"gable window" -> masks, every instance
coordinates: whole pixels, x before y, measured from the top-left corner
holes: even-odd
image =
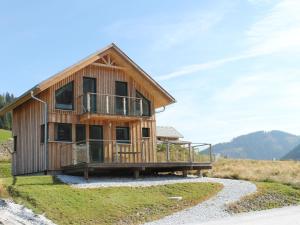
[[[41,131],[40,135],[41,133],[40,139],[41,143],[44,143],[45,141],[45,124],[42,124],[41,127]],[[49,126],[47,126],[47,138],[49,138]]]
[[[116,127],[116,137],[117,143],[130,143],[130,131],[129,127]]]
[[[145,138],[149,138],[150,136],[150,128],[142,128],[142,137]]]
[[[86,139],[86,128],[84,124],[76,124],[76,143],[79,144],[85,143]]]
[[[61,141],[72,142],[72,124],[64,123],[56,123],[55,126],[55,141]]]
[[[151,116],[151,102],[140,93],[141,92],[136,91],[136,97],[140,99],[142,99],[142,116]],[[140,106],[140,102],[141,101],[137,100],[136,108],[139,113],[141,112]]]
[[[73,110],[74,108],[74,83],[73,81],[67,84],[55,91],[55,107],[56,109],[69,110]]]

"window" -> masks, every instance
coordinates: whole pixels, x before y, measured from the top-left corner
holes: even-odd
[[[45,126],[43,123],[41,126],[41,135],[40,139],[41,143],[44,143],[45,135]],[[49,137],[49,126],[47,126],[47,140]]]
[[[130,131],[129,127],[117,127],[116,130],[116,137],[117,143],[130,143],[130,134],[129,130]]]
[[[13,138],[14,148],[14,152],[17,152],[17,136],[14,136]]]
[[[85,143],[86,139],[86,128],[84,124],[77,124],[76,127],[76,142],[79,144]]]
[[[69,110],[73,110],[74,108],[74,83],[73,81],[60,88],[55,92],[55,108],[58,109]]]
[[[141,92],[136,91],[136,97],[142,99],[142,109],[143,111],[142,116],[151,116],[151,102],[140,93]],[[137,110],[139,113],[141,109],[140,108],[140,102],[141,101],[137,100],[136,105]]]
[[[71,142],[72,140],[72,124],[62,123],[59,123],[55,124],[55,141],[66,141]]]
[[[150,128],[142,128],[142,137],[145,138],[149,138],[150,136]]]

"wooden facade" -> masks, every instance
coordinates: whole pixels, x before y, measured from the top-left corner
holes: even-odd
[[[104,162],[113,162],[115,156],[116,146],[113,140],[116,140],[116,127],[129,127],[130,133],[130,148],[125,144],[118,149],[120,163],[156,163],[156,130],[155,109],[173,103],[175,100],[146,74],[113,44],[107,48],[89,57],[42,83],[32,90],[34,95],[38,98],[46,102],[48,106],[48,125],[49,129],[48,148],[48,155],[44,147],[45,144],[41,142],[42,126],[45,122],[43,104],[31,98],[29,93],[26,93],[22,96],[12,105],[8,106],[5,110],[12,110],[13,114],[13,135],[16,140],[16,150],[13,156],[13,175],[37,173],[47,171],[61,171],[63,166],[71,165],[74,161],[74,148],[76,148],[76,125],[79,124],[85,125],[87,141],[89,136],[89,125],[98,125],[102,126],[103,132],[103,146]],[[85,112],[82,111],[83,81],[84,78],[95,78],[97,93],[109,96],[115,96],[115,82],[118,81],[126,82],[128,86],[128,97],[136,98],[136,90],[151,102],[151,116],[136,115],[132,116],[120,115],[104,114]],[[57,90],[70,82],[74,82],[74,106],[73,110],[64,110],[56,109],[55,104],[55,93]],[[72,124],[72,140],[69,142],[55,141],[55,123],[65,123]],[[150,134],[147,138],[142,138],[142,128],[149,128]],[[141,142],[136,140],[143,140],[143,145],[141,148]],[[110,102],[106,102],[106,105],[113,104]]]

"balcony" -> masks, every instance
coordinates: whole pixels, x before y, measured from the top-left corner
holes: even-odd
[[[78,103],[81,116],[80,120],[83,121],[91,119],[95,119],[108,120],[117,119],[120,121],[126,121],[137,120],[141,117],[146,117],[151,116],[150,108],[153,107],[145,105],[142,98],[131,97],[125,96],[112,95],[96,93],[88,93],[83,95],[78,98]]]

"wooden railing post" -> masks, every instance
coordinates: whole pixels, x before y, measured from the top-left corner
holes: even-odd
[[[119,162],[119,158],[118,145],[116,140],[115,145],[115,156],[116,162]]]
[[[109,97],[107,94],[106,99],[106,113],[109,114]]]
[[[90,153],[89,155],[90,151],[90,143],[89,139],[87,139],[86,146],[86,163],[90,163]]]
[[[192,156],[191,152],[192,154],[191,143],[188,144],[189,148],[189,161],[192,162],[193,162],[192,157]]]
[[[170,144],[171,143],[167,142],[166,150],[167,156],[166,154],[167,160],[168,163],[170,160]]]
[[[142,162],[146,161],[145,160],[144,147],[144,141],[143,139],[141,144],[142,144],[141,154]]]

